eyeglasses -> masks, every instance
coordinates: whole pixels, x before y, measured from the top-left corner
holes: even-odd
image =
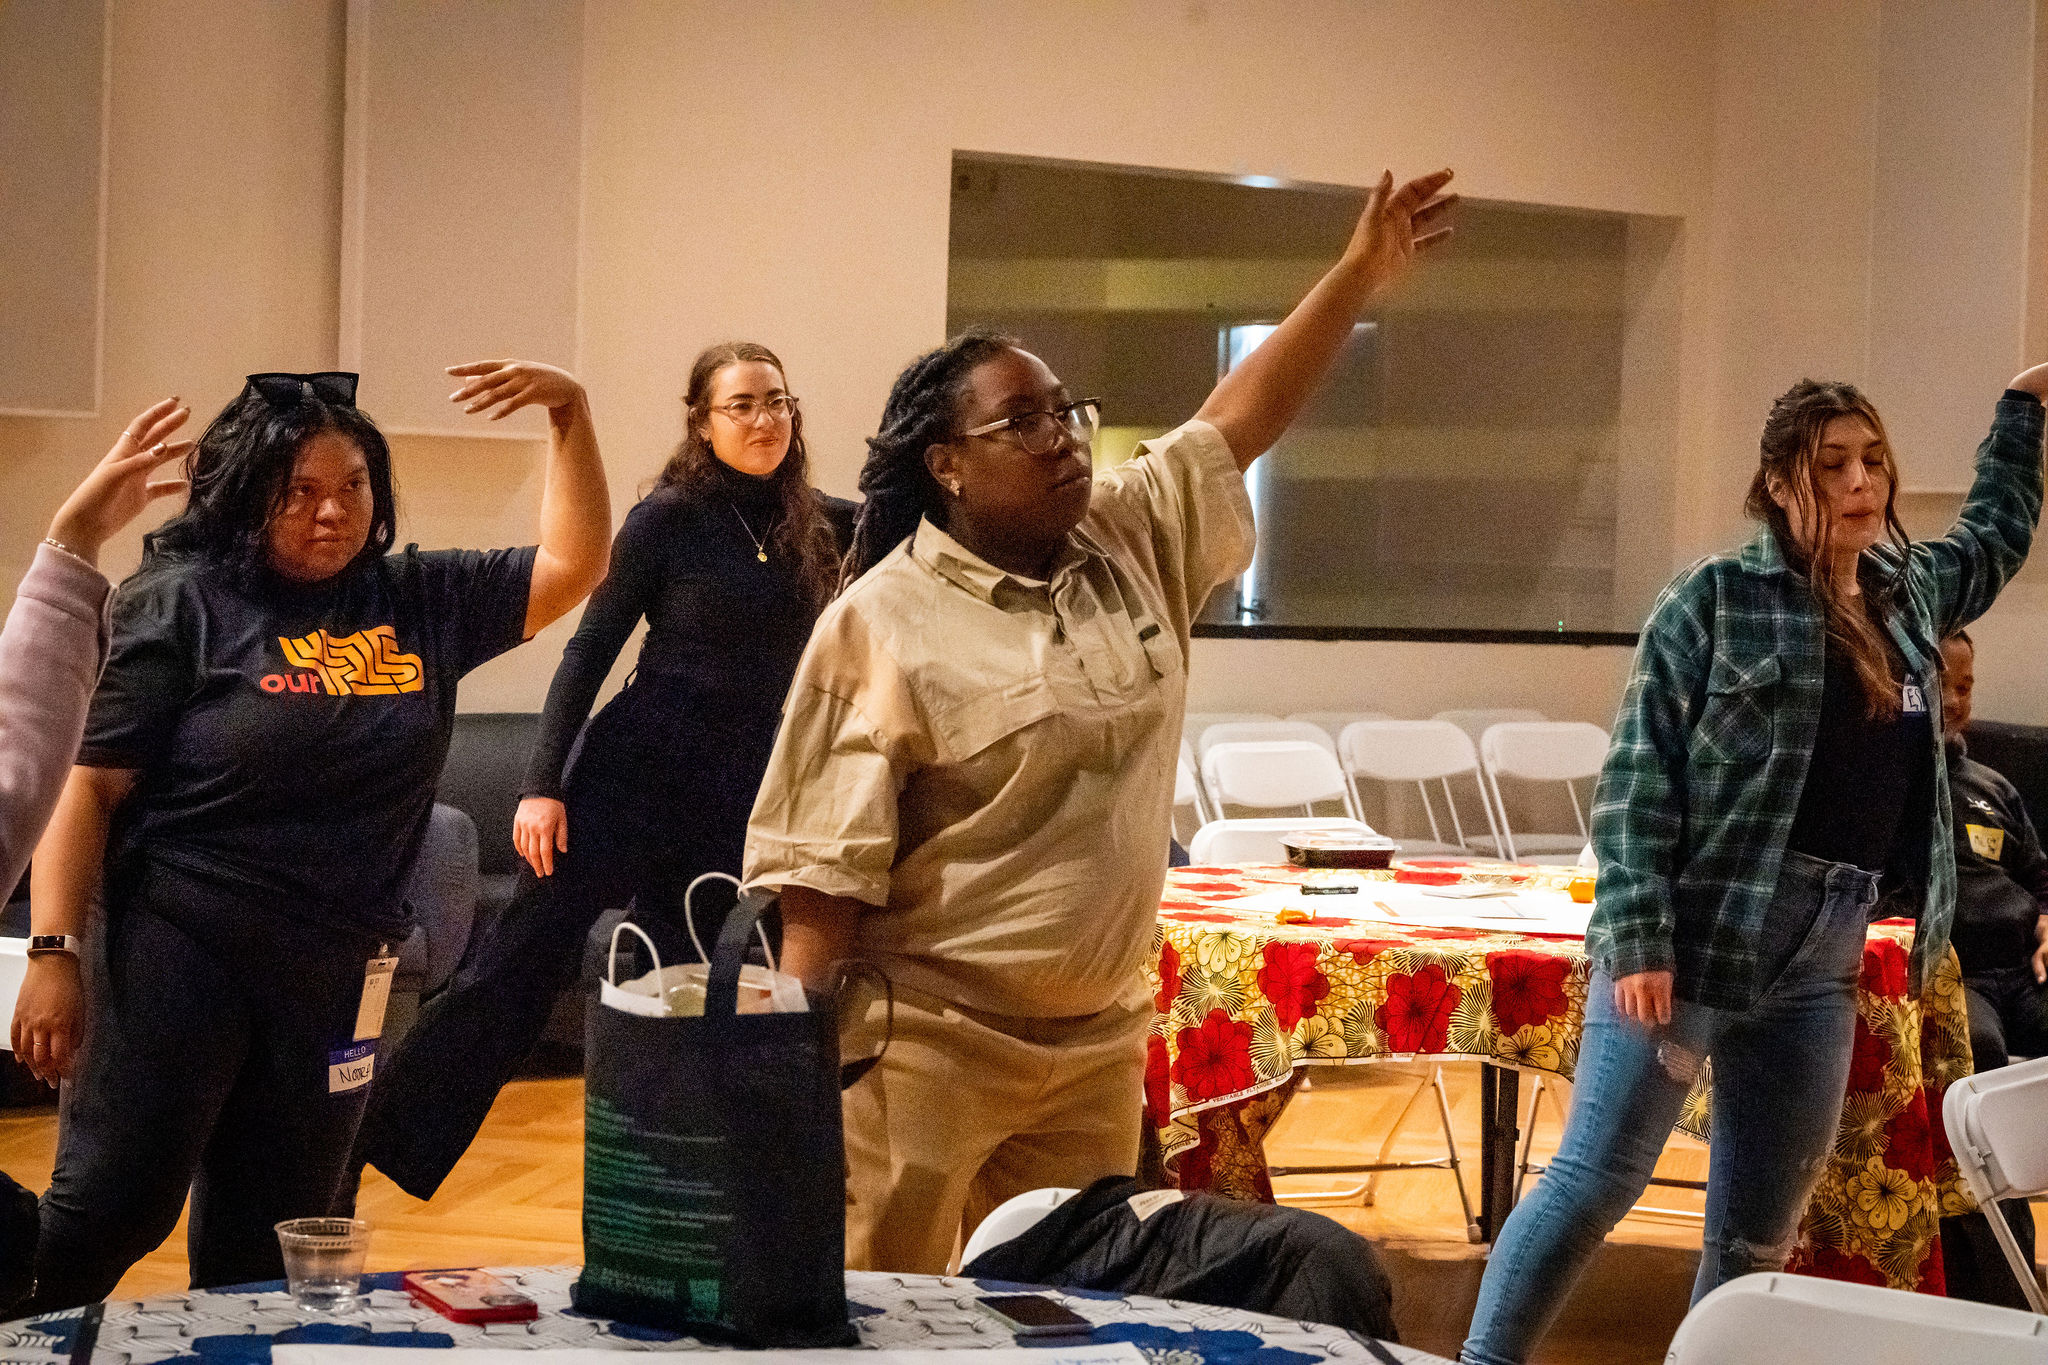
[[[792,419],[798,407],[798,398],[783,393],[764,400],[742,398],[721,406],[709,406],[707,410],[722,413],[737,425],[752,425],[765,413],[771,421],[780,422]]]
[[[317,372],[311,373],[265,372],[246,376],[247,385],[255,390],[272,406],[285,407],[313,398],[335,405],[355,407],[359,375],[351,372]]]
[[[1079,446],[1088,447],[1099,429],[1101,400],[1097,398],[1084,398],[1049,411],[1042,410],[1024,413],[979,426],[961,433],[962,438],[989,436],[1006,429],[1013,433],[1017,442],[1028,454],[1039,455],[1049,454],[1060,446],[1063,437],[1070,437]]]

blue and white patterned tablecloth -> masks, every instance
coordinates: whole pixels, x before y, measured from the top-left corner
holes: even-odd
[[[718,1349],[689,1338],[576,1314],[570,1307],[569,1291],[577,1266],[493,1270],[537,1301],[542,1313],[534,1323],[477,1325],[452,1322],[410,1301],[395,1273],[368,1276],[366,1302],[357,1312],[338,1316],[301,1312],[280,1286],[162,1295],[139,1301],[109,1301],[101,1312],[79,1310],[0,1326],[0,1365],[269,1365],[272,1340],[394,1347],[593,1348],[646,1351]],[[1341,1329],[1203,1305],[1075,1290],[1034,1290],[1053,1297],[1095,1324],[1091,1343],[1132,1342],[1153,1365],[1309,1365],[1326,1360],[1379,1365],[1371,1348]],[[965,1279],[852,1272],[846,1277],[849,1308],[863,1348],[989,1348],[1039,1344],[1017,1338],[973,1304],[978,1295],[1021,1288]],[[1439,1357],[1393,1345],[1383,1348],[1401,1362],[1442,1362]]]

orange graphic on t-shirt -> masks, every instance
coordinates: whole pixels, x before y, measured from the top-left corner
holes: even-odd
[[[400,651],[392,626],[382,625],[336,639],[322,629],[300,639],[278,637],[288,665],[316,670],[328,695],[389,695],[423,690],[424,670],[419,656]]]

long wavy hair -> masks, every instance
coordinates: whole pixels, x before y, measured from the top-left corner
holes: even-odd
[[[771,478],[780,504],[765,541],[795,564],[801,592],[814,611],[822,607],[832,594],[837,579],[839,552],[836,538],[810,482],[801,408],[792,414],[788,451]],[[773,366],[787,384],[787,371],[778,357],[766,347],[747,341],[727,341],[704,349],[692,364],[684,400],[686,405],[684,437],[657,477],[656,487],[672,487],[695,499],[720,497],[720,462],[701,430],[708,424],[710,392],[719,373],[735,363],[758,362]]]
[[[284,504],[299,453],[311,437],[332,431],[354,443],[365,457],[373,502],[371,526],[365,545],[349,567],[388,553],[396,536],[397,496],[388,443],[369,416],[354,406],[329,402],[307,385],[298,400],[278,406],[249,385],[213,419],[186,460],[184,471],[190,486],[183,511],[144,538],[144,568],[172,559],[197,558],[226,567],[246,583],[268,562],[267,526]]]
[[[1746,498],[1745,511],[1771,529],[1789,562],[1805,576],[1824,613],[1827,637],[1851,664],[1873,719],[1896,719],[1902,704],[1898,680],[1894,676],[1880,621],[1894,607],[1890,596],[1868,602],[1849,594],[1847,576],[1831,552],[1835,527],[1820,490],[1817,459],[1826,425],[1836,417],[1856,417],[1866,422],[1879,439],[1888,486],[1883,518],[1887,538],[1904,559],[1910,544],[1896,511],[1899,474],[1881,418],[1867,397],[1852,384],[1803,379],[1774,402],[1760,438],[1760,464]],[[1798,522],[1812,529],[1811,544],[1800,545],[1792,519],[1770,494],[1773,484],[1787,492],[1800,513]]]

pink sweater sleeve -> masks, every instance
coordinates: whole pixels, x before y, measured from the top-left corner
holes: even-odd
[[[106,610],[111,584],[85,561],[42,544],[0,631],[0,899],[17,883],[51,814],[77,754],[90,700],[107,655],[109,639]]]

